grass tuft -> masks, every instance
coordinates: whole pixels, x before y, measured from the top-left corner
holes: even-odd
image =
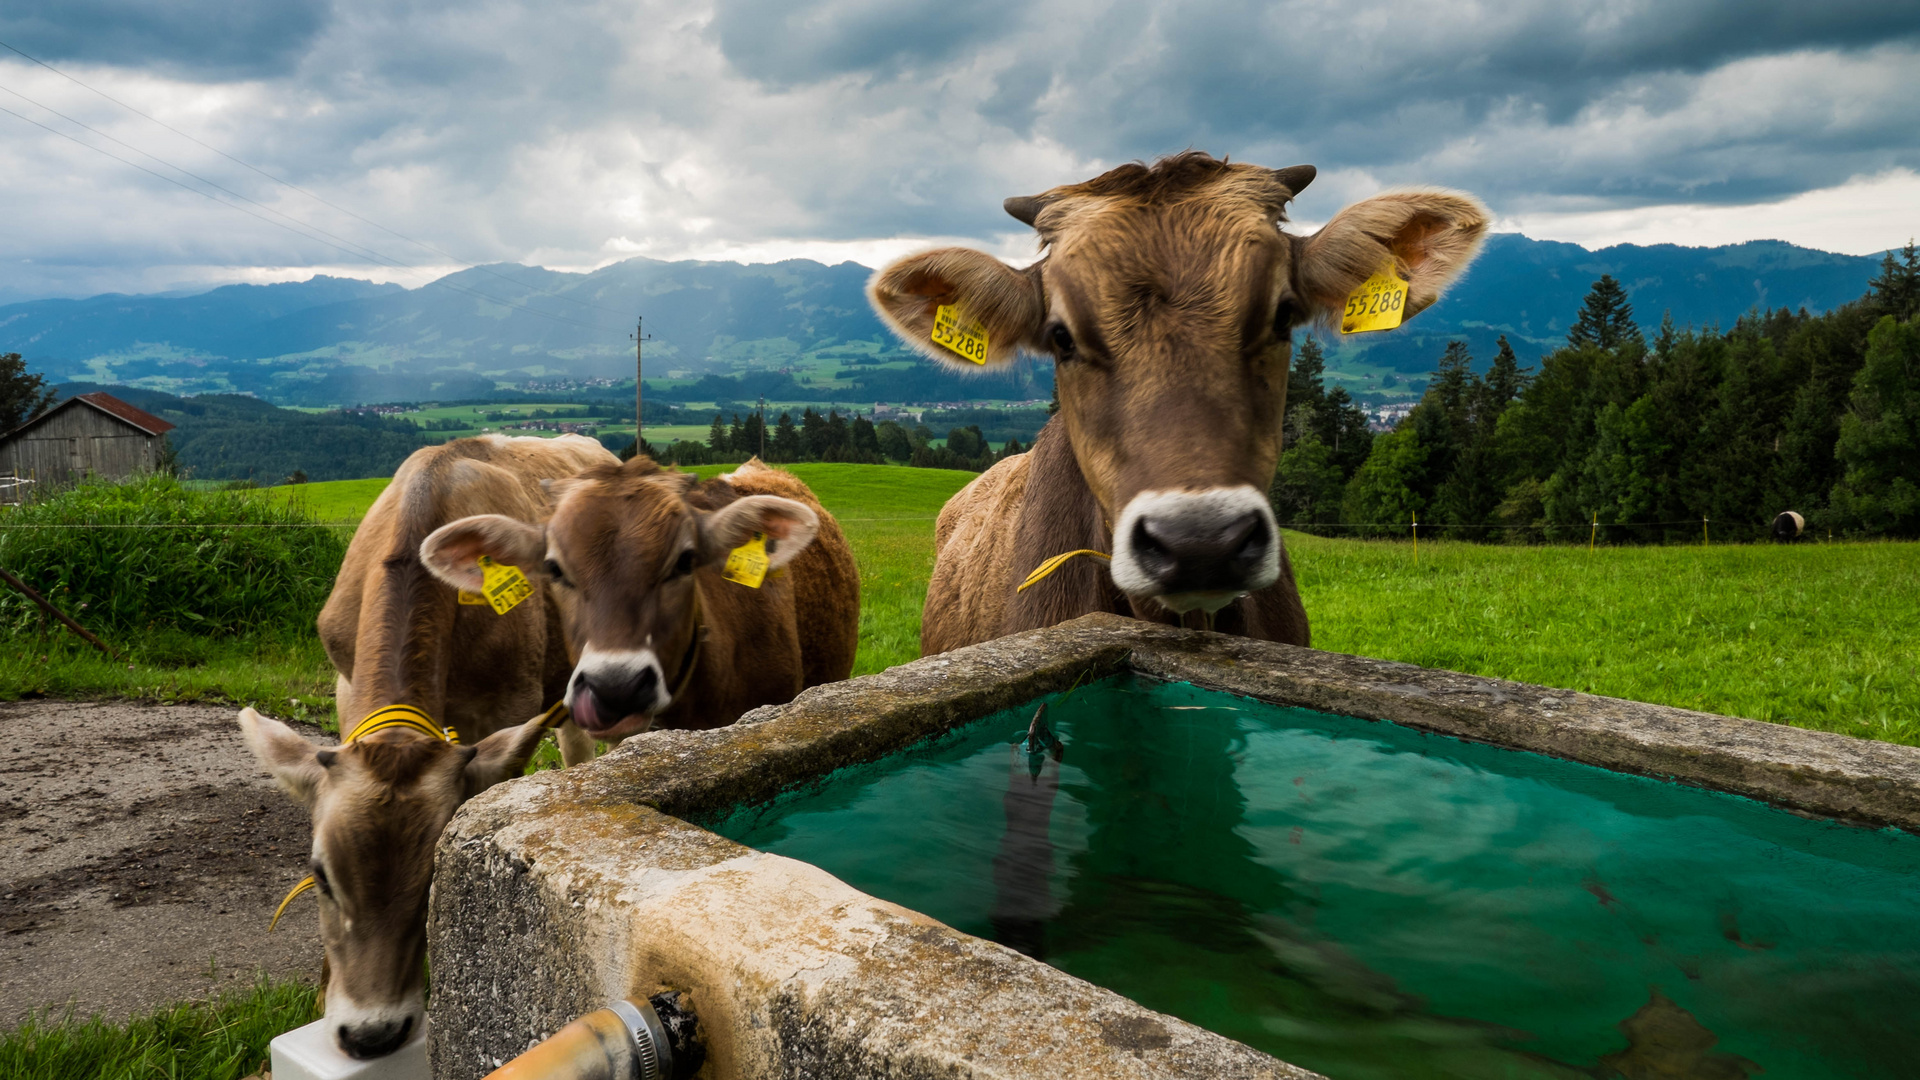
[[[199,1080],[237,1080],[262,1072],[273,1037],[319,1018],[318,995],[313,987],[295,982],[273,982],[263,979],[250,988],[224,994],[212,1001],[176,1004],[122,1024],[64,1014],[35,1013],[16,1029],[0,1034],[0,1075],[13,1080],[140,1080],[190,1077]]]

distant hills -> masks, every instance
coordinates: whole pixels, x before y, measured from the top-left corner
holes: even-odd
[[[665,397],[712,401],[737,380],[742,400],[762,392],[784,400],[900,401],[1046,397],[1052,376],[1044,363],[979,378],[959,377],[912,357],[883,330],[862,295],[870,269],[850,262],[832,266],[804,260],[752,265],[631,259],[584,275],[513,265],[473,268],[416,289],[322,276],[303,283],[226,286],[193,296],[103,296],[82,300],[44,300],[0,306],[0,352],[19,352],[51,380],[127,384],[176,394],[243,393],[281,404],[311,406],[485,397],[503,386],[631,380],[633,314],[646,313],[648,375],[676,380],[657,389]],[[1597,251],[1510,234],[1495,236],[1465,282],[1402,330],[1334,342],[1328,367],[1358,391],[1391,373],[1425,374],[1451,338],[1464,338],[1483,364],[1504,332],[1527,363],[1558,344],[1592,281],[1609,272],[1628,287],[1639,321],[1650,328],[1669,310],[1678,324],[1728,324],[1755,307],[1831,308],[1861,295],[1880,260],[1821,252],[1771,240],[1716,248],[1622,245]]]

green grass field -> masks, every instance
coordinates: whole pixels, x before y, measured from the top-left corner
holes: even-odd
[[[1899,543],[1640,547],[1514,547],[1422,542],[1417,564],[1409,542],[1333,539],[1290,533],[1288,543],[1320,648],[1920,745],[1920,588],[1920,545]],[[857,674],[870,673],[917,656],[919,614],[931,565],[932,521],[942,503],[973,476],[955,471],[828,464],[791,465],[841,523],[861,565],[863,601]],[[344,521],[365,512],[384,480],[306,484],[304,494],[319,516]],[[694,471],[708,477],[732,467],[707,465]]]
[[[293,982],[262,982],[249,989],[230,993],[212,1001],[176,1004],[120,1025],[67,1015],[41,1014],[29,1018],[16,1029],[0,1033],[0,1076],[15,1080],[120,1080],[124,1078],[192,1078],[196,1080],[235,1080],[260,1074],[268,1057],[268,1044],[280,1033],[311,1022],[319,1016],[316,988]]]
[[[1920,543],[1630,547],[1508,547],[1422,542],[1417,563],[1408,542],[1340,540],[1289,534],[1288,543],[1319,648],[1913,744],[1920,737]]]

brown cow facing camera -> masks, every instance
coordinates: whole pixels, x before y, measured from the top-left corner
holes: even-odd
[[[899,259],[873,276],[868,292],[875,309],[910,346],[955,368],[977,370],[1028,355],[1052,359],[1060,407],[1027,453],[1002,460],[946,503],[936,525],[936,558],[922,621],[922,652],[932,654],[1102,610],[1306,645],[1309,625],[1267,494],[1280,453],[1293,329],[1336,321],[1355,289],[1388,269],[1405,283],[1407,317],[1434,303],[1472,260],[1490,221],[1485,207],[1468,195],[1436,189],[1392,190],[1348,206],[1310,237],[1285,233],[1286,205],[1315,177],[1312,165],[1275,170],[1188,152],[1149,165],[1128,164],[1089,181],[1005,201],[1008,213],[1036,230],[1045,255],[1021,270],[980,251],[947,247]],[[1016,586],[1053,556],[1094,551],[1111,559],[1073,558],[1022,592]]]
[[[639,457],[622,464],[600,466],[548,486],[554,511],[543,525],[499,515],[480,515],[452,522],[426,538],[421,559],[439,579],[464,590],[481,587],[480,557],[517,567],[544,587],[557,608],[574,665],[564,696],[576,725],[597,739],[613,740],[652,728],[709,728],[729,724],[751,708],[788,701],[807,687],[848,677],[858,637],[859,577],[850,549],[836,523],[798,478],[753,459],[734,472],[706,482]],[[730,580],[723,573],[730,556],[757,535],[765,539],[766,570],[758,588]]]

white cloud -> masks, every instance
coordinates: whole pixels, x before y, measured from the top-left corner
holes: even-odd
[[[216,13],[241,0],[168,0],[139,8],[140,26],[180,23],[148,61],[121,19],[110,49],[90,30],[129,0],[32,1],[40,21],[18,34],[0,12],[0,36],[34,51],[34,26],[61,24],[47,58],[113,95],[355,212],[451,254],[421,248],[264,179],[17,58],[0,60],[3,85],[390,260],[364,259],[209,202],[11,117],[0,115],[0,195],[9,227],[0,296],[68,295],[325,271],[417,284],[453,260],[528,262],[584,270],[624,257],[877,262],[924,244],[961,240],[1024,262],[1032,248],[998,209],[1002,198],[1088,177],[1117,162],[1195,147],[1280,166],[1310,160],[1323,170],[1297,214],[1317,220],[1382,186],[1435,182],[1478,192],[1511,224],[1593,244],[1775,236],[1831,250],[1880,250],[1915,229],[1898,185],[1920,168],[1920,113],[1910,106],[1920,13],[1861,0],[1830,0],[1819,8],[1712,0],[1652,6],[1530,0],[1492,7],[1467,0],[1395,0],[1356,12],[1343,0],[1036,0],[991,17],[921,0],[697,0],[489,0],[476,4],[302,0],[279,22],[262,16],[225,35]],[[98,138],[2,93],[0,104],[89,142]]]
[[[1529,237],[1570,242],[1593,248],[1625,243],[1646,245],[1668,243],[1689,246],[1715,246],[1761,239],[1782,240],[1802,246],[1856,255],[1879,253],[1920,235],[1920,173],[1901,169],[1772,202],[1737,206],[1674,204],[1601,211],[1521,214],[1502,217],[1496,224],[1496,231],[1525,233]]]

